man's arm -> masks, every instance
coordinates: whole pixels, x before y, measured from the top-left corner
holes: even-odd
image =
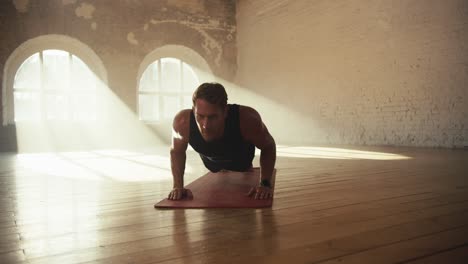
[[[189,196],[190,192],[189,190],[184,189],[184,180],[183,178],[185,169],[186,159],[186,152],[188,145],[188,140],[190,121],[190,110],[183,110],[175,116],[173,123],[172,136],[172,143],[170,152],[171,162],[171,169],[173,177],[173,189],[167,197],[172,200],[177,200],[181,199],[186,196]]]
[[[255,109],[241,105],[240,110],[240,121],[241,133],[245,140],[249,141],[261,150],[260,160],[261,174],[259,182],[271,182],[271,179],[275,165],[276,159],[276,145],[274,140],[261,118],[259,114]],[[256,198],[261,198],[259,199],[268,198],[271,194],[257,191]]]

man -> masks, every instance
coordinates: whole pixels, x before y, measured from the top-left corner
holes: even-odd
[[[185,169],[186,155],[186,150],[189,144],[198,152],[204,164],[210,171],[215,172],[222,170],[238,171],[242,172],[251,170],[256,147],[261,150],[260,163],[261,170],[259,184],[250,191],[249,195],[256,199],[270,199],[273,194],[270,183],[276,159],[276,144],[257,111],[250,107],[233,104],[227,104],[227,95],[223,86],[218,83],[203,83],[197,88],[192,97],[193,105],[192,109],[186,109],[179,112],[174,118],[171,153],[171,168],[174,180],[173,189],[167,197],[171,200],[177,200],[192,196],[190,190],[184,188],[183,174]]]

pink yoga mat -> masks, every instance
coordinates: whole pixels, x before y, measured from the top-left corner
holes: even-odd
[[[185,187],[192,191],[193,195],[193,200],[186,199],[177,201],[165,199],[154,205],[155,208],[258,208],[271,207],[274,199],[256,200],[246,195],[251,188],[257,186],[260,178],[260,168],[255,168],[250,172],[235,172],[229,171],[214,173],[210,172],[192,182]],[[272,187],[274,191],[274,186],[276,170],[275,170],[272,177]]]

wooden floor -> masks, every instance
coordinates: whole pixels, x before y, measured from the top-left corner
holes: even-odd
[[[155,210],[153,204],[166,196],[172,185],[168,157],[155,151],[95,151],[68,153],[16,154],[8,153],[0,154],[0,263],[269,263],[468,263],[468,150],[366,147],[278,147],[276,191],[272,209]],[[187,183],[206,172],[196,154],[189,153]]]

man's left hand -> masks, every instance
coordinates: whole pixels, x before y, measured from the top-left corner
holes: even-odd
[[[258,199],[262,200],[265,199],[269,199],[273,197],[273,191],[270,187],[262,186],[258,186],[256,187],[252,187],[252,188],[247,195],[254,198],[254,199]]]

